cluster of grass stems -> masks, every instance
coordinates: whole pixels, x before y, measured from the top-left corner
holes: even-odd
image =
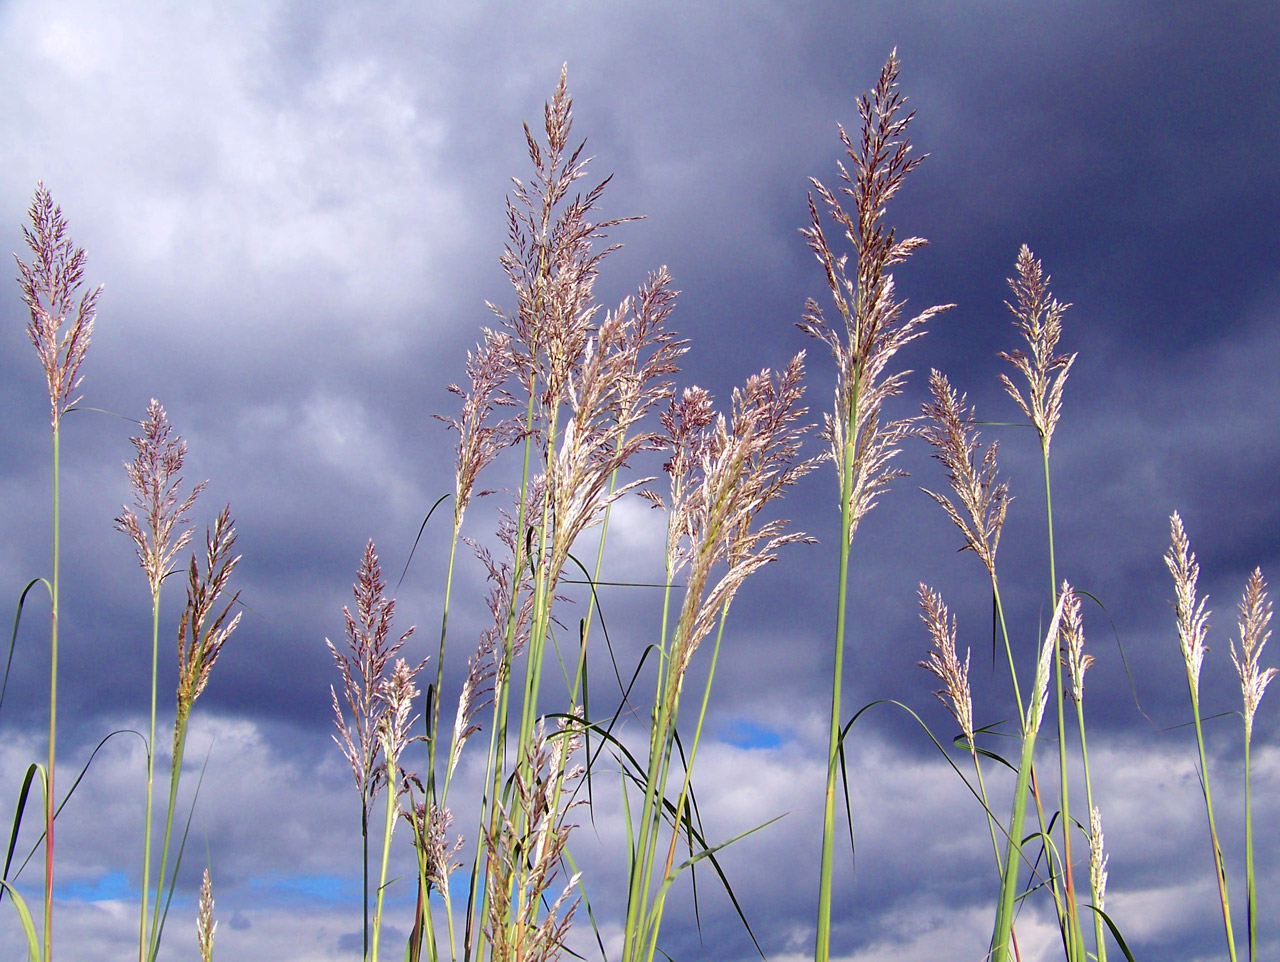
[[[627,840],[622,962],[653,962],[671,885],[707,859],[740,910],[715,854],[744,836],[712,842],[698,818],[692,778],[731,604],[747,577],[775,560],[783,546],[812,540],[775,516],[773,503],[810,471],[834,467],[840,508],[829,736],[817,901],[814,959],[831,955],[839,782],[848,785],[844,746],[854,721],[842,709],[853,540],[861,521],[898,476],[893,458],[911,438],[926,441],[945,469],[950,493],[930,492],[988,572],[1021,742],[1013,760],[979,744],[995,727],[975,728],[967,655],[959,659],[955,622],[938,592],[922,584],[918,596],[931,645],[923,662],[961,731],[953,743],[972,763],[973,781],[951,762],[983,809],[992,845],[994,916],[988,959],[1018,959],[1017,916],[1027,897],[1049,899],[1068,962],[1106,961],[1109,947],[1134,958],[1105,906],[1108,861],[1089,767],[1084,707],[1085,648],[1080,593],[1058,577],[1054,553],[1050,450],[1074,356],[1058,353],[1066,305],[1053,298],[1041,264],[1024,245],[1017,256],[1009,306],[1026,347],[1000,355],[1013,369],[999,378],[1038,439],[1043,467],[1050,624],[1030,646],[1007,631],[996,554],[1011,495],[964,396],[936,369],[920,416],[889,420],[882,405],[902,392],[908,372],[889,364],[948,304],[906,318],[889,270],[926,242],[898,236],[885,222],[887,205],[922,158],[911,153],[895,52],[858,106],[858,132],[838,131],[847,156],[835,191],[812,179],[805,236],[829,287],[830,308],[809,300],[799,327],[831,349],[837,371],[816,454],[807,454],[804,353],[747,379],[720,412],[707,391],[674,383],[687,344],[667,328],[676,296],[664,267],[647,276],[634,295],[605,311],[592,290],[618,220],[594,219],[607,179],[582,192],[588,161],[571,138],[572,111],[563,71],[538,134],[524,127],[533,177],[513,182],[502,263],[515,295],[467,358],[459,414],[444,419],[457,436],[454,492],[452,527],[437,651],[415,665],[399,655],[413,629],[394,635],[394,608],[372,540],[359,561],[342,647],[326,641],[341,679],[331,690],[336,743],[349,763],[357,793],[363,850],[363,959],[379,960],[392,838],[403,819],[416,857],[418,900],[404,958],[541,962],[561,957],[577,909],[589,892],[572,856],[573,809],[590,803],[585,788],[609,766],[620,780]],[[191,711],[239,617],[228,583],[237,563],[230,509],[220,511],[187,566],[187,597],[178,625],[179,676],[158,864],[152,841],[161,591],[194,533],[190,520],[205,484],[183,487],[184,444],[153,399],[126,469],[135,500],[114,521],[134,544],[152,604],[152,663],[138,921],[138,962],[156,960],[187,836],[175,836],[176,799]],[[31,960],[52,961],[59,587],[60,425],[74,409],[101,288],[81,294],[85,261],[45,187],[38,185],[24,236],[33,260],[17,259],[31,338],[47,376],[52,423],[52,574],[23,591],[9,657],[28,592],[42,584],[51,599],[48,762],[30,765],[20,793],[1,885],[24,926]],[[661,624],[612,714],[590,711],[587,676],[597,595],[571,632],[555,614],[568,583],[600,583],[611,505],[632,493],[662,512],[666,528]],[[1196,592],[1198,569],[1179,515],[1173,514],[1168,555],[1226,942],[1232,962],[1237,952],[1201,725],[1198,681],[1209,614]],[[1257,951],[1249,750],[1254,712],[1275,670],[1258,666],[1271,614],[1262,573],[1252,573],[1240,606],[1240,649],[1230,648],[1243,691],[1248,954]],[[490,624],[471,651],[451,722],[440,711],[458,545],[470,545],[488,572]],[[36,780],[43,798],[44,897],[41,932],[17,887],[12,862],[25,802]],[[519,486],[490,546],[463,537],[464,520],[482,476],[508,451],[522,466]],[[485,731],[483,793],[466,836],[454,836],[450,792],[464,746]],[[616,732],[642,677],[652,683],[647,744],[637,751]],[[212,959],[215,922],[209,869],[198,901],[197,942],[202,960]],[[1008,815],[988,795],[985,771],[995,763],[1017,772]],[[628,474],[641,452],[662,452],[665,483]],[[1057,761],[1036,750],[1047,713],[1056,729]],[[684,681],[695,656],[706,661],[703,691],[686,693]],[[1058,796],[1045,798],[1038,773],[1055,765]],[[543,679],[554,657],[565,689]],[[593,571],[570,551],[594,547]],[[378,870],[371,894],[371,836]]]

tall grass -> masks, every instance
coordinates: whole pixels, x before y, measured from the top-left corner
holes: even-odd
[[[44,370],[48,390],[52,436],[52,573],[48,582],[50,598],[50,662],[48,751],[43,780],[45,858],[42,957],[45,962],[52,960],[54,858],[55,776],[58,694],[61,520],[60,443],[62,421],[81,399],[74,394],[82,380],[80,372],[91,340],[101,286],[74,298],[82,286],[86,256],[84,250],[73,245],[67,233],[68,224],[43,183],[38,183],[29,212],[31,227],[22,227],[23,237],[34,258],[29,265],[15,255],[23,301],[31,314],[27,331]]]
[[[357,561],[352,606],[341,608],[346,647],[326,641],[341,683],[330,687],[337,745],[350,767],[360,805],[363,959],[549,962],[566,956],[569,936],[585,915],[607,957],[591,894],[612,883],[626,893],[615,957],[642,962],[664,956],[663,921],[683,874],[710,867],[761,948],[719,855],[768,822],[726,839],[701,822],[694,784],[719,662],[736,645],[732,606],[749,577],[814,539],[779,517],[780,501],[826,460],[834,464],[840,505],[824,800],[818,872],[813,947],[816,962],[852,949],[832,942],[837,925],[865,917],[857,899],[836,898],[836,816],[850,730],[845,660],[850,638],[854,534],[900,472],[894,459],[904,445],[924,440],[944,469],[950,493],[926,488],[986,570],[1013,705],[980,709],[1016,722],[1017,754],[1001,757],[989,726],[976,727],[969,651],[960,659],[957,622],[939,592],[921,583],[918,596],[929,644],[922,666],[942,684],[937,694],[959,728],[957,765],[937,734],[927,733],[979,801],[992,849],[990,960],[1021,958],[1017,919],[1039,901],[1054,916],[1067,962],[1133,955],[1105,905],[1109,861],[1088,750],[1083,681],[1095,657],[1087,650],[1081,592],[1058,575],[1049,453],[1074,355],[1059,353],[1065,312],[1040,261],[1023,245],[1015,260],[1009,307],[1026,348],[1001,353],[1018,376],[998,379],[1037,438],[1043,479],[1047,630],[1025,638],[1009,629],[996,556],[1013,497],[966,395],[935,369],[920,417],[890,417],[910,373],[890,364],[948,304],[906,317],[890,270],[926,243],[888,226],[887,206],[922,159],[912,153],[895,51],[857,105],[859,129],[838,134],[846,156],[836,190],[812,179],[804,238],[819,263],[836,317],[808,300],[799,327],[832,351],[837,377],[813,446],[803,351],[746,379],[719,409],[707,389],[678,383],[688,344],[669,327],[678,297],[666,267],[655,268],[612,308],[598,302],[594,284],[615,247],[610,234],[633,218],[599,219],[607,177],[581,190],[588,171],[563,70],[537,130],[524,130],[531,175],[513,180],[502,265],[512,290],[466,359],[457,415],[441,417],[456,436],[451,511],[435,664],[400,657],[415,629],[393,633],[395,608],[372,540]],[[184,443],[153,399],[125,470],[135,497],[114,522],[133,541],[152,604],[151,661],[138,941],[139,962],[158,960],[186,836],[175,837],[176,802],[191,712],[240,616],[230,582],[238,561],[229,507],[219,513],[187,566],[187,599],[178,623],[178,677],[167,800],[158,863],[152,851],[161,589],[193,535],[190,517],[205,483],[183,489]],[[52,960],[59,566],[59,425],[73,408],[99,291],[76,299],[85,254],[71,245],[61,212],[40,184],[23,234],[36,260],[18,278],[49,388],[53,430],[50,720],[48,766],[31,765],[20,800],[37,776],[44,778],[44,930],[40,934],[6,867],[2,890],[17,908],[32,959]],[[665,527],[659,625],[614,704],[601,711],[590,665],[612,656],[595,588],[606,574],[609,513],[626,496],[642,496]],[[1177,513],[1166,562],[1174,578],[1176,629],[1186,670],[1220,906],[1230,958],[1237,952],[1198,697],[1208,615],[1196,589],[1199,568]],[[1255,711],[1276,670],[1259,666],[1272,612],[1261,570],[1254,571],[1240,604],[1240,649],[1230,646],[1244,701],[1245,866],[1250,962],[1258,956],[1250,750]],[[575,856],[575,829],[606,788],[617,783],[626,836],[610,880],[582,872]],[[460,546],[469,545],[488,577],[484,630],[457,655],[455,582]],[[403,944],[389,945],[388,894],[393,846],[402,819],[417,869],[413,924]],[[471,532],[473,500],[518,474],[491,538]],[[483,793],[474,809],[457,811],[450,790],[465,751],[473,751]],[[197,909],[195,943],[203,962],[213,959],[213,884],[206,868]],[[993,763],[1014,770],[1012,796],[994,797]],[[564,602],[584,583],[591,603],[576,624]],[[1088,823],[1072,814],[1071,780],[1082,781]],[[449,677],[461,675],[451,715],[441,710]],[[662,479],[638,471],[647,457],[662,458]],[[1049,765],[1056,771],[1056,799],[1042,790]],[[584,545],[596,554],[593,573],[577,558]],[[642,574],[624,569],[614,581],[634,584]],[[371,884],[371,838],[381,843]],[[1044,740],[1056,740],[1056,758],[1046,762]],[[1052,705],[1056,732],[1041,734]],[[624,715],[644,726],[633,736]]]

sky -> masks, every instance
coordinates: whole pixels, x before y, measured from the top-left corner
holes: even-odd
[[[58,785],[69,786],[106,734],[146,728],[150,597],[131,544],[111,523],[132,497],[123,466],[149,399],[158,398],[189,447],[184,477],[210,481],[191,517],[202,529],[227,502],[237,522],[242,617],[193,713],[186,788],[208,758],[162,958],[194,958],[195,894],[206,862],[215,881],[218,956],[303,962],[359,958],[359,800],[332,737],[333,657],[364,543],[376,541],[415,660],[432,653],[442,606],[448,532],[437,514],[413,547],[430,505],[453,488],[453,437],[433,414],[454,415],[466,352],[515,298],[499,264],[511,178],[530,175],[521,123],[536,129],[564,63],[593,180],[612,174],[601,216],[645,218],[615,227],[595,291],[609,307],[664,264],[680,293],[670,325],[691,343],[676,384],[706,386],[721,405],[748,376],[805,350],[812,417],[829,407],[835,369],[824,348],[797,329],[807,297],[828,303],[823,274],[802,239],[810,177],[837,180],[838,126],[857,127],[856,101],[896,46],[920,164],[888,207],[887,223],[930,242],[894,275],[909,309],[955,303],[893,362],[914,372],[886,413],[911,417],[928,398],[927,371],[943,370],[985,421],[1022,420],[997,379],[1020,340],[1004,301],[1020,244],[1040,257],[1066,312],[1061,349],[1077,353],[1051,455],[1057,573],[1087,593],[1089,755],[1110,858],[1107,906],[1139,959],[1220,960],[1223,940],[1165,553],[1172,511],[1183,516],[1213,614],[1201,691],[1210,773],[1238,932],[1244,930],[1244,775],[1239,683],[1228,654],[1247,574],[1280,570],[1280,323],[1280,15],[1270,3],[362,3],[7,0],[0,7],[0,215],[9,249],[27,260],[20,230],[38,180],[49,186],[103,291],[78,409],[64,422]],[[839,538],[836,474],[826,463],[789,492],[780,511],[819,543],[793,546],[745,585],[731,611],[694,778],[708,837],[723,840],[784,813],[786,817],[724,851],[722,865],[768,959],[789,962],[812,954]],[[997,884],[983,812],[909,713],[883,704],[862,716],[848,746],[857,856],[837,859],[833,957],[853,962],[981,959],[991,931]],[[902,701],[946,744],[956,729],[919,663],[930,646],[915,600],[920,581],[942,591],[971,655],[977,721],[1011,724],[1008,674],[990,664],[991,598],[986,572],[922,488],[945,489],[943,468],[914,440],[899,456],[905,470],[857,532],[851,562],[845,715],[879,698]],[[135,942],[142,827],[143,742],[127,733],[105,743],[58,821],[56,946],[83,962],[123,958]],[[51,570],[48,401],[15,282],[0,301],[0,593],[14,606],[25,583]],[[1049,611],[1043,480],[1034,432],[990,425],[1014,499],[998,556],[1003,597],[1024,678]],[[47,751],[48,614],[33,602],[23,616],[0,720],[0,785],[15,798],[25,768]],[[609,957],[618,957],[627,872],[617,772],[605,774],[571,841]],[[1280,843],[1280,730],[1274,693],[1258,709],[1252,753],[1261,957],[1280,955]],[[674,960],[759,958],[714,876],[698,874],[698,919],[687,887],[670,903],[661,946]],[[603,578],[661,581],[663,525],[643,500],[626,497],[611,515]],[[452,705],[484,617],[484,569],[463,550],[452,601],[444,699]],[[600,603],[621,666],[632,666],[657,633],[661,597],[651,589],[608,587]],[[1017,922],[1024,960],[1059,958],[1048,907],[1028,904]],[[172,643],[183,595],[175,578],[162,596],[161,722],[177,675]],[[402,939],[411,921],[411,882],[390,887],[387,930]],[[468,512],[467,536],[491,544],[500,493]],[[18,918],[0,905],[0,955],[22,955]],[[474,799],[482,751],[462,760],[458,799]],[[605,659],[592,680],[594,704],[618,701]],[[570,946],[600,958],[583,912]],[[993,771],[987,784],[1006,813],[1013,783]],[[514,454],[494,469],[493,488],[519,481]],[[20,876],[21,890],[38,902],[38,858]],[[399,832],[393,873],[411,870],[408,836]],[[463,800],[454,826],[474,845]],[[562,616],[577,621],[586,605],[574,594]]]

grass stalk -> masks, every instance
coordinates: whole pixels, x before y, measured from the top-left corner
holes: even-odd
[[[1227,877],[1217,831],[1213,807],[1208,766],[1204,743],[1197,687],[1192,686],[1191,693],[1192,712],[1194,718],[1199,759],[1202,789],[1209,826],[1220,903],[1230,962],[1237,962],[1236,946],[1231,917]]]
[[[1035,743],[1044,712],[1051,672],[1049,662],[1056,656],[1058,631],[1062,613],[1062,604],[1060,598],[1039,656],[1032,699],[1023,727],[1022,744],[996,919],[990,949],[991,962],[1008,962],[1011,933],[1019,874],[1022,862],[1021,842],[1031,782]]]
[[[1065,908],[1065,917],[1059,920],[1065,925],[1064,937],[1068,958],[1073,962],[1085,962],[1085,951],[1078,911],[1071,840],[1072,826],[1070,815],[1068,757],[1064,703],[1065,697],[1062,676],[1062,658],[1054,657],[1054,680],[1059,769],[1059,808],[1063,845],[1062,854],[1064,890],[1061,894],[1061,903]],[[1049,460],[1049,443],[1045,435],[1040,434],[1045,492],[1047,545],[1051,586],[1051,607],[1057,609],[1059,600],[1057,576]]]
[[[371,962],[378,962],[383,908],[389,862],[391,841],[397,816],[397,773],[394,761],[389,761],[386,767],[386,796],[385,819],[379,883],[376,892],[376,903],[371,938]]]
[[[50,693],[47,774],[45,798],[45,875],[43,937],[43,962],[52,962],[52,938],[54,851],[55,777],[57,716],[59,599],[60,585],[60,418],[54,421],[52,436],[52,470],[53,532],[51,594]]]
[[[830,951],[832,884],[834,857],[836,782],[840,751],[841,703],[848,592],[848,579],[852,529],[852,484],[856,431],[856,416],[859,381],[855,376],[847,422],[848,426],[841,465],[841,533],[837,591],[836,626],[833,658],[831,706],[819,882],[815,962],[828,962]]]
[[[156,727],[158,680],[159,592],[153,594],[152,617],[152,666],[149,729],[146,764],[146,794],[143,841],[143,856],[140,907],[139,934],[139,962],[145,962],[147,943],[147,915],[149,895],[151,851],[151,842],[154,793],[154,751]]]
[[[1107,955],[1101,910],[1102,906],[1101,895],[1095,873],[1091,872],[1090,883],[1092,902],[1095,908],[1093,915],[1094,921],[1095,951],[1098,962],[1106,962]],[[1095,809],[1082,702],[1077,700],[1076,709],[1079,736],[1081,744],[1085,782],[1086,803],[1092,815]]]
[[[1237,956],[1230,911],[1228,885],[1214,815],[1199,703],[1199,684],[1201,667],[1207,647],[1205,643],[1208,614],[1204,599],[1197,599],[1198,564],[1195,555],[1191,551],[1183,523],[1178,513],[1170,516],[1171,542],[1164,559],[1174,581],[1175,593],[1175,609],[1180,647],[1183,655],[1197,743],[1202,793],[1205,803],[1219,896],[1230,962],[1236,962]]]

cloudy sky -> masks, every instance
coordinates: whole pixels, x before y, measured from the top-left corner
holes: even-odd
[[[957,304],[899,357],[915,372],[892,414],[918,413],[929,368],[943,369],[987,421],[1020,419],[996,378],[1018,337],[1003,302],[1020,244],[1041,256],[1067,312],[1062,348],[1077,353],[1052,454],[1058,572],[1105,605],[1088,604],[1090,756],[1111,859],[1108,907],[1140,958],[1196,961],[1225,955],[1164,554],[1171,511],[1183,513],[1214,613],[1201,694],[1221,833],[1240,933],[1244,918],[1243,779],[1239,684],[1227,653],[1247,572],[1279,570],[1280,357],[1280,17],[1270,3],[345,3],[8,0],[0,8],[0,216],[9,249],[27,259],[20,231],[37,180],[50,187],[104,292],[83,382],[84,405],[136,420],[155,396],[189,444],[186,478],[211,480],[194,513],[201,526],[230,502],[243,558],[235,577],[246,611],[196,709],[188,756],[209,760],[164,956],[194,959],[193,896],[207,851],[216,886],[219,956],[304,962],[359,958],[359,801],[330,733],[331,656],[364,542],[372,536],[395,586],[429,506],[452,488],[452,438],[431,414],[453,414],[465,352],[513,294],[499,266],[510,177],[529,175],[521,122],[535,126],[564,62],[595,177],[613,173],[602,215],[646,217],[610,232],[625,247],[606,261],[596,291],[608,306],[665,263],[681,293],[671,324],[692,343],[678,380],[727,399],[734,385],[808,347],[811,408],[828,407],[832,361],[796,328],[806,297],[827,297],[821,272],[801,237],[809,176],[836,180],[837,124],[857,125],[854,103],[896,45],[922,163],[890,207],[889,223],[931,241],[896,276],[910,307]],[[839,533],[834,471],[826,464],[789,494],[785,514],[821,543],[794,547],[742,590],[730,618],[695,780],[709,837],[726,838],[784,812],[787,817],[724,853],[724,867],[769,959],[802,959],[812,948]],[[997,884],[982,811],[906,713],[878,707],[856,726],[849,751],[858,861],[838,868],[834,954],[858,962],[983,957]],[[129,495],[130,421],[84,409],[64,422],[59,785],[66,788],[106,733],[145,727],[150,595],[129,543],[111,524]],[[955,727],[917,664],[929,646],[914,599],[920,580],[941,589],[972,649],[977,721],[1010,722],[1007,674],[991,671],[987,574],[920,488],[946,485],[923,445],[907,446],[907,470],[854,540],[846,706],[898,698],[947,741]],[[56,943],[85,962],[126,957],[134,931],[140,868],[143,750],[128,734],[106,743],[58,823]],[[15,283],[0,301],[0,592],[11,601],[50,566],[48,402]],[[1000,552],[1003,592],[1024,675],[1048,611],[1043,490],[1033,432],[991,426],[1015,499]],[[9,794],[47,747],[47,615],[34,606],[23,620],[1,716],[0,779]],[[626,895],[621,802],[609,777],[573,841],[605,943],[615,957]],[[686,889],[670,908],[662,945],[674,959],[749,960],[755,950],[709,874],[699,878],[700,934]],[[425,657],[441,608],[448,532],[433,518],[398,590],[398,624],[423,626],[408,650]],[[619,582],[661,579],[661,519],[637,499],[615,510],[603,577]],[[483,568],[463,554],[453,603],[445,698],[451,702],[485,614]],[[609,588],[601,599],[621,663],[631,665],[656,634],[659,596],[647,588]],[[1255,821],[1272,827],[1280,815],[1280,728],[1273,694],[1257,714],[1253,751]],[[1280,955],[1280,844],[1268,827],[1257,835],[1262,956]],[[1045,906],[1028,906],[1018,922],[1025,960],[1059,957]],[[389,925],[402,935],[409,925],[411,884],[391,887]],[[467,517],[469,537],[490,540],[499,495]],[[0,954],[20,957],[17,917],[0,905]],[[164,638],[172,638],[183,594],[174,581],[163,596]],[[597,706],[618,698],[602,659],[592,689]],[[460,799],[478,783],[479,753],[463,762]],[[163,706],[176,674],[170,652],[162,677]],[[399,872],[410,868],[406,837],[396,836]],[[518,476],[513,462],[495,469],[494,487]],[[35,860],[20,881],[38,902]],[[992,775],[999,812],[1012,786]],[[572,944],[600,954],[582,925]]]

